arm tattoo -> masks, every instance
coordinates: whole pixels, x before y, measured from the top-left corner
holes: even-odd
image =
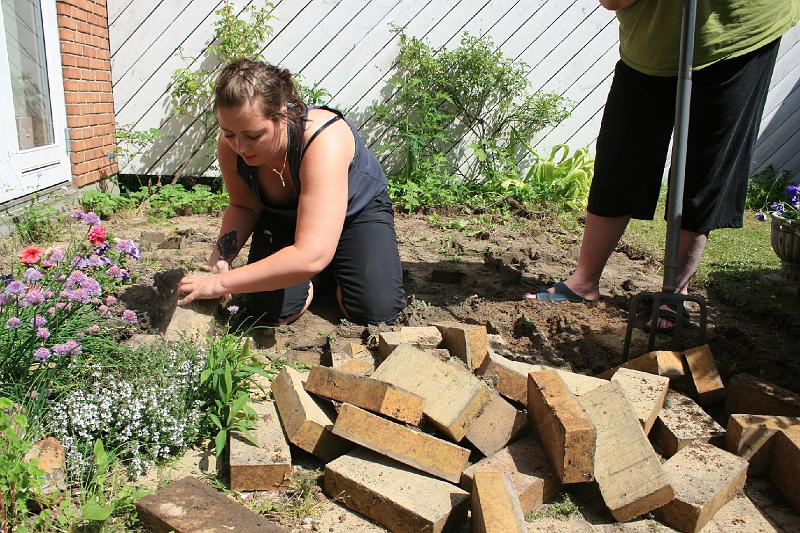
[[[220,236],[217,241],[216,245],[220,253],[220,258],[229,262],[235,257],[238,251],[237,246],[238,240],[236,231],[234,230]]]

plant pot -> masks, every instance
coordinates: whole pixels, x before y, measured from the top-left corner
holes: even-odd
[[[800,220],[789,220],[773,212],[771,215],[771,244],[774,251],[782,263],[782,270],[781,274],[784,279],[796,283],[800,283]]]

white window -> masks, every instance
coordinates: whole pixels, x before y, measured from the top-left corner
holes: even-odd
[[[66,144],[66,120],[55,2],[44,0],[2,0],[0,21],[0,203],[20,197],[71,179],[70,167]]]

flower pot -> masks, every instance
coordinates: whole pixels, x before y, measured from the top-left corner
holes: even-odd
[[[780,259],[782,263],[782,276],[788,281],[800,283],[800,220],[790,220],[783,217],[780,214],[772,212],[771,217],[771,244],[774,251]]]

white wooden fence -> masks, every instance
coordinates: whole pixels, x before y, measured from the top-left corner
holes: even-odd
[[[615,63],[619,57],[615,16],[598,5],[598,0],[274,0],[272,33],[263,44],[266,59],[301,74],[307,83],[318,82],[331,94],[331,103],[344,110],[371,143],[378,142],[382,133],[373,120],[369,107],[391,96],[387,84],[398,49],[398,40],[390,26],[397,26],[435,46],[454,47],[464,32],[490,38],[506,55],[530,65],[528,77],[535,89],[563,95],[573,101],[572,114],[562,122],[539,133],[533,142],[538,150],[546,152],[555,144],[566,143],[573,147],[594,146]],[[191,58],[193,68],[200,64],[213,35],[214,11],[222,5],[221,0],[108,0],[114,98],[118,125],[131,125],[137,130],[159,127],[163,135],[148,152],[122,164],[122,173],[173,175],[177,170],[194,175],[213,173],[208,140],[203,138],[203,128],[184,117],[171,117],[171,75],[186,63],[180,56]],[[772,165],[800,174],[800,26],[784,36],[763,119],[753,170]],[[233,0],[237,9],[265,3],[252,0]]]

